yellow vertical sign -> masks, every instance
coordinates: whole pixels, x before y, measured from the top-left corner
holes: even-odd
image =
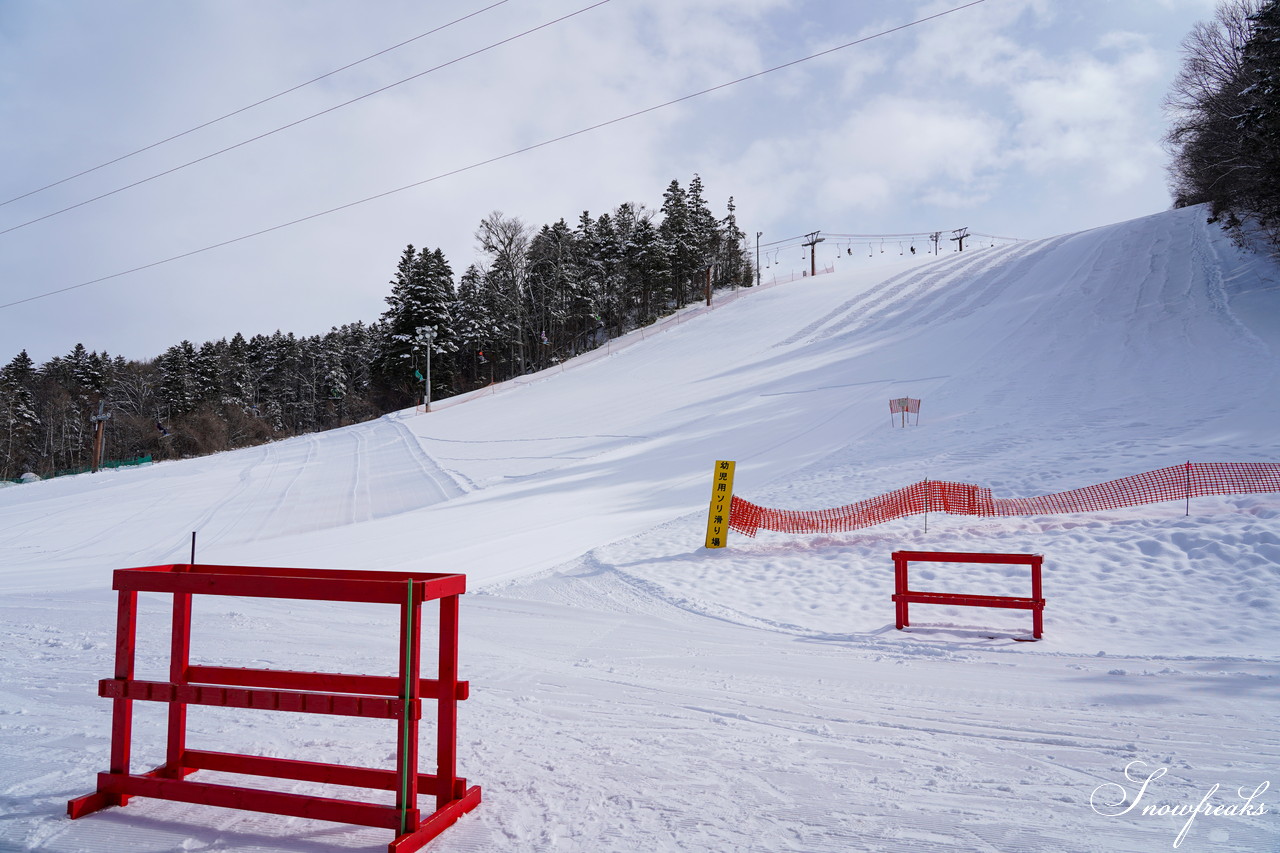
[[[706,548],[721,548],[726,546],[729,527],[730,509],[733,489],[735,462],[726,460],[717,460],[714,468],[712,492],[708,517],[706,540]]]

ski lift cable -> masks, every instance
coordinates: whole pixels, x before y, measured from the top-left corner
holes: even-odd
[[[61,179],[0,202],[1,207],[47,190],[158,147],[292,93],[313,84],[451,27],[511,1],[499,0],[487,6],[365,57],[357,60],[200,124]]]
[[[970,2],[760,71],[612,119],[441,173],[421,180],[292,220],[118,272],[0,304],[0,310],[108,281],[228,246],[365,204],[555,144],[617,124],[812,60],[929,22],[980,4],[987,0],[970,0]]]
[[[785,244],[788,244],[805,239],[809,235],[803,234],[759,244],[761,248],[771,248]]]
[[[997,240],[1001,240],[1013,242],[1025,242],[1029,241],[1029,238],[1016,237],[1010,237],[994,235],[978,232],[970,232],[970,236],[980,237]]]
[[[960,229],[941,228],[937,229],[898,233],[851,233],[821,232],[828,237],[839,240],[863,241],[868,240],[878,241],[885,240],[929,239],[933,233],[951,233]],[[1026,242],[1029,238],[1003,236],[969,231],[969,236],[1012,242]]]
[[[935,231],[949,232],[956,229],[934,229],[913,232],[893,233],[879,233],[849,234],[830,232],[822,232],[830,237],[840,239],[850,239],[856,241],[890,239],[908,239],[914,237],[926,237]]]
[[[611,2],[611,0],[597,0],[597,2],[578,10],[428,69],[276,128],[171,168],[52,212],[1,230],[0,235],[4,235],[158,179],[305,123],[450,66],[474,57]]]

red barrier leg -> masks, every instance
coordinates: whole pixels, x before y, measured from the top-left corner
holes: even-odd
[[[123,590],[119,592],[115,679],[128,681],[134,678],[136,639],[137,592]],[[130,774],[130,765],[132,726],[132,700],[128,699],[113,700],[113,725],[110,770],[112,774],[126,775]],[[124,806],[128,800],[128,795],[111,795],[108,804]]]
[[[456,772],[457,696],[458,659],[457,654],[458,634],[459,598],[455,595],[440,598],[439,685],[437,748],[437,809],[444,808],[454,797],[453,791]]]
[[[1031,564],[1032,580],[1032,598],[1039,603],[1042,599],[1041,576],[1042,558],[1037,555]],[[1036,640],[1041,638],[1043,631],[1043,609],[1041,605],[1033,610],[1033,636]]]
[[[118,600],[115,666],[114,676],[117,680],[128,681],[133,678],[136,643],[137,592],[130,590],[120,590]],[[109,771],[111,775],[129,776],[132,727],[132,698],[113,699],[112,722],[112,736]],[[99,789],[92,794],[68,801],[67,814],[73,819],[110,806],[125,806],[130,795],[105,792],[99,784]]]
[[[896,596],[901,596],[907,592],[907,568],[906,561],[896,557],[894,561],[895,569],[895,590]],[[908,603],[904,598],[895,597],[896,627],[900,630],[904,627],[909,626],[909,618]]]

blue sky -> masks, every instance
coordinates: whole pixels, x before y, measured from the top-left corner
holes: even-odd
[[[145,360],[172,343],[269,332],[322,333],[334,324],[376,320],[405,244],[442,248],[458,274],[475,259],[475,224],[495,208],[536,226],[633,201],[657,209],[668,181],[700,174],[715,212],[733,195],[742,228],[766,242],[807,232],[900,233],[966,226],[984,233],[1033,238],[1090,228],[1167,209],[1160,102],[1179,63],[1179,43],[1195,22],[1212,16],[1212,0],[988,0],[920,25],[622,123],[291,227],[68,292],[0,308],[0,360],[25,348],[40,362],[75,345]],[[592,0],[509,0],[467,21],[182,138],[1,207],[0,238],[0,302],[13,302],[184,254],[455,170],[962,5],[957,2],[754,0],[613,0],[551,27],[216,157],[30,225],[24,223],[210,154],[591,5]],[[0,1],[0,201],[8,200],[220,116],[490,5],[494,0],[263,3],[238,0]]]

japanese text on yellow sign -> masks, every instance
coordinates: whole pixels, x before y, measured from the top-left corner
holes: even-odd
[[[732,497],[735,462],[726,460],[717,460],[714,467],[712,493],[708,518],[706,541],[706,548],[721,548],[726,546],[731,502]]]

